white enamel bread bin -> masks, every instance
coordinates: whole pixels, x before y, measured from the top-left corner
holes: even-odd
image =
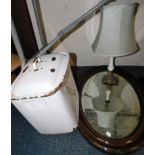
[[[67,133],[71,132],[78,127],[79,109],[79,100],[78,93],[72,74],[69,63],[69,54],[64,52],[59,53],[47,54],[34,59],[30,60],[25,67],[21,72],[12,85],[12,103],[37,131],[42,134],[56,134]]]

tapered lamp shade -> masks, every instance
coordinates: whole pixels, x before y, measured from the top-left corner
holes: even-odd
[[[99,54],[103,54],[107,56],[123,56],[131,54],[134,52],[138,51],[139,48],[135,38],[134,23],[135,25],[135,16],[137,11],[138,5],[138,3],[131,3],[133,4],[121,5],[112,5],[106,6],[101,9],[101,16],[99,30],[94,42],[92,45],[94,52]]]

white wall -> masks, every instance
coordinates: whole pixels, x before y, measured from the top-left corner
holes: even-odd
[[[44,22],[45,30],[48,42],[52,40],[56,36],[58,32],[70,23],[96,4],[96,3],[100,1],[101,0],[40,0],[41,9]],[[93,51],[91,47],[91,45],[94,40],[97,33],[98,28],[99,24],[99,15],[98,15],[94,17],[88,22],[80,28],[63,42],[62,44],[55,49],[55,51],[66,51],[74,53],[77,55],[77,65],[82,66],[106,65],[108,62],[108,58],[105,57],[101,55],[93,53]],[[120,57],[116,59],[116,64],[119,65],[130,65],[143,66],[144,64],[144,54],[143,50],[144,38],[143,34],[144,28],[143,23],[144,9],[143,0],[116,0],[118,1],[113,3],[120,3],[131,2],[135,1],[140,3],[140,8],[139,6],[138,12],[136,16],[136,20],[135,29],[137,41],[141,49],[140,51],[135,54],[128,56],[124,57]],[[31,0],[27,0],[28,7],[34,30],[37,40],[38,47],[41,48],[41,44],[37,27]]]

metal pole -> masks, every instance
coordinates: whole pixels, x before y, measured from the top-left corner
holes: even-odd
[[[23,69],[26,63],[26,62],[23,50],[21,45],[20,42],[16,29],[12,18],[11,19],[11,32],[12,38],[14,42],[17,52],[18,55],[21,63],[21,69]]]
[[[91,9],[81,16],[72,22],[62,30],[58,33],[58,34],[49,44],[45,46],[41,49],[40,50],[35,56],[35,57],[38,56],[42,55],[43,54],[53,46],[60,41],[64,40],[67,37],[75,30],[80,27],[85,23],[86,19],[90,18],[94,12],[100,11],[100,8],[104,6],[105,5],[106,5],[111,2],[115,0],[103,0],[100,2]]]
[[[43,20],[41,11],[40,4],[39,0],[32,0],[33,7],[34,9],[35,15],[37,22],[37,24],[39,32],[42,45],[43,46],[47,45],[47,41],[45,32]]]

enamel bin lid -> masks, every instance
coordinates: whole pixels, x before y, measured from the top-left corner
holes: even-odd
[[[61,85],[64,80],[69,62],[69,54],[68,54],[64,52],[60,52],[62,53],[57,53],[47,54],[30,60],[21,72],[12,85],[12,99],[16,100],[17,99],[30,98],[41,97],[46,96],[53,93],[54,92],[56,92]]]

